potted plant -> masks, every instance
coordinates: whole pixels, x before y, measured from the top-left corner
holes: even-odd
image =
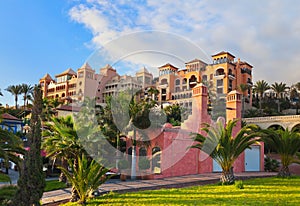
[[[121,159],[118,163],[118,168],[120,171],[120,178],[122,181],[126,181],[126,176],[125,172],[122,172],[123,169],[123,171],[129,168],[129,162],[125,159]]]
[[[150,176],[152,175],[148,172],[146,171],[150,169],[150,160],[148,158],[144,157],[140,157],[138,164],[138,166],[141,172],[141,178],[144,179],[154,179]]]

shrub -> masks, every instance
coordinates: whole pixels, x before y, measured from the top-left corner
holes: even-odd
[[[244,189],[243,181],[235,181],[235,187],[238,189]]]
[[[121,159],[118,163],[118,169],[121,170],[128,169],[129,167],[129,162],[125,159]]]
[[[264,163],[264,170],[268,172],[277,172],[279,168],[280,164],[279,161],[278,161],[275,159],[271,159],[271,158],[267,156],[266,158],[265,156]]]
[[[145,157],[140,157],[138,164],[140,170],[146,170],[150,168],[150,160]]]

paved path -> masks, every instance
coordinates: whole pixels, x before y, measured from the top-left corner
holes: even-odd
[[[118,192],[128,192],[144,190],[149,190],[165,188],[176,188],[196,185],[200,185],[218,182],[220,175],[219,173],[205,173],[207,174],[191,175],[178,177],[174,177],[154,180],[137,180],[133,181],[129,180],[125,181],[115,180],[109,180],[99,188],[99,192],[103,194],[103,193],[107,193],[111,191]],[[42,202],[45,205],[57,205],[61,202],[65,202],[70,199],[71,193],[71,188],[66,188],[68,189],[64,189],[53,191],[43,193]],[[256,172],[246,172],[244,173],[235,173],[237,179],[245,179],[257,177],[264,177],[273,176],[278,173]]]

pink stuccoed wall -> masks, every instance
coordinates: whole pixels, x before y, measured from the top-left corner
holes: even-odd
[[[153,147],[158,146],[160,147],[162,152],[161,157],[161,174],[155,174],[154,178],[162,178],[174,176],[179,176],[195,174],[209,173],[213,171],[213,161],[209,156],[197,149],[192,149],[188,148],[193,144],[190,134],[193,132],[201,132],[200,130],[202,123],[211,123],[211,119],[207,112],[207,89],[203,84],[199,84],[193,88],[193,105],[192,114],[182,123],[181,127],[172,127],[172,124],[167,123],[162,130],[155,138],[151,139],[150,147],[148,149],[148,155],[152,156],[151,152]],[[227,106],[227,120],[241,119],[241,95],[235,91],[228,94],[226,108]],[[243,152],[234,164],[234,172],[245,172],[245,156]],[[262,143],[261,146],[261,171],[264,171],[264,148]],[[241,129],[241,122],[240,120],[234,129],[233,136]],[[131,143],[127,144],[127,148],[131,146]],[[137,146],[137,152],[139,149]]]

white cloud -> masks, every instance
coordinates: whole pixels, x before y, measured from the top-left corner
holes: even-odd
[[[251,1],[235,0],[228,1],[206,0],[177,1],[161,0],[146,0],[134,1],[124,0],[120,1],[92,0],[88,0],[83,4],[79,4],[73,7],[70,11],[70,17],[75,21],[82,24],[90,30],[94,36],[91,42],[97,47],[105,45],[108,41],[129,33],[137,31],[150,30],[157,30],[169,32],[184,36],[194,42],[207,53],[210,54],[223,50],[229,51],[242,59],[247,61],[254,66],[254,76],[256,80],[260,79],[264,79],[272,83],[275,81],[284,81],[290,84],[299,81],[296,76],[297,72],[296,66],[299,65],[300,43],[300,24],[298,20],[300,16],[300,2],[290,0],[282,1],[278,0],[266,1],[255,0]],[[163,50],[171,49],[170,45],[164,43],[157,39],[147,39],[139,38],[128,41],[125,46],[135,48],[137,44],[141,44],[148,48],[150,44],[156,48],[159,47]],[[153,57],[149,58],[139,56],[137,64],[141,64],[141,61],[153,61]],[[110,48],[111,51],[121,50],[118,44],[116,48]],[[173,47],[178,50],[182,45],[172,44]],[[129,58],[128,61],[137,61],[136,58]],[[192,58],[200,58],[197,55]]]

